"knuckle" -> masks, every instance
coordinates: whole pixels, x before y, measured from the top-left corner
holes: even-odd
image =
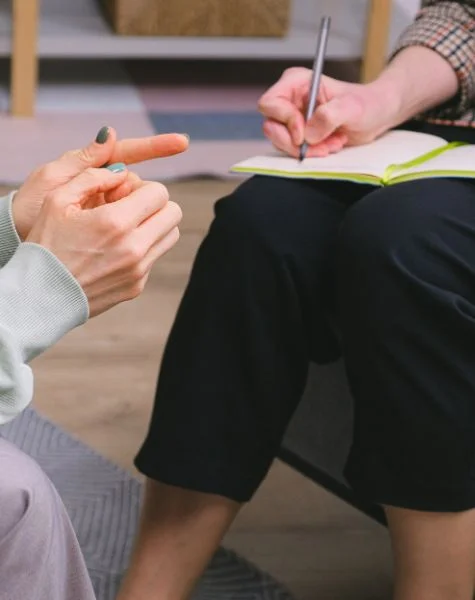
[[[100,170],[89,166],[83,172],[83,176],[88,180],[92,182],[98,181],[98,177],[99,177],[103,174],[108,173],[104,170]]]
[[[142,249],[136,244],[128,244],[125,248],[125,263],[128,270],[132,278],[135,279],[140,276],[141,262],[143,258],[144,254]]]
[[[162,205],[165,205],[169,200],[169,192],[166,186],[159,182],[152,182],[148,185],[150,185],[150,189],[153,193],[155,198],[159,200]]]
[[[79,151],[80,150],[69,150],[64,153],[61,156],[59,160],[62,161],[67,161],[71,159],[76,157]]]
[[[93,162],[93,156],[89,149],[90,148],[84,148],[79,150],[73,151],[73,154],[77,160],[85,166],[91,165]]]
[[[288,78],[294,78],[298,76],[307,77],[308,77],[311,72],[311,70],[304,67],[297,67],[293,66],[285,69],[283,73],[283,77]]]
[[[62,203],[63,195],[61,190],[60,189],[56,189],[47,194],[44,201],[45,205],[50,206],[48,207],[54,208],[59,207]]]
[[[300,72],[301,68],[292,66],[285,69],[284,70],[282,76],[285,77],[292,76],[299,72]]]
[[[324,104],[319,108],[318,115],[318,120],[323,124],[330,124],[332,117],[331,111],[328,105],[329,104]]]
[[[58,170],[57,166],[53,161],[44,165],[37,170],[37,173],[45,183],[49,184],[50,183],[54,183],[57,177]]]
[[[171,248],[177,244],[180,238],[180,231],[178,227],[175,227],[171,232],[169,235],[169,247]]]
[[[142,294],[145,288],[145,282],[146,284],[145,278],[142,278],[136,281],[135,281],[129,286],[127,294],[127,298],[128,300],[132,300],[136,298]]]
[[[171,213],[171,217],[174,224],[177,225],[180,223],[183,217],[183,213],[181,208],[177,203],[173,202],[169,202],[168,205],[169,209]]]
[[[104,230],[116,236],[122,235],[126,233],[128,229],[127,225],[123,219],[112,210],[104,212],[101,225]]]
[[[267,106],[268,99],[269,97],[267,93],[266,93],[259,98],[258,103],[258,109],[260,113],[265,113]]]

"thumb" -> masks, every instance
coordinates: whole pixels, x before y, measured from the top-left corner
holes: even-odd
[[[106,193],[116,188],[124,183],[127,175],[127,170],[125,165],[119,163],[105,169],[99,168],[88,168],[58,188],[53,193],[53,197],[55,204],[65,206],[74,204],[83,207],[90,198],[97,194]]]
[[[337,97],[319,106],[312,117],[307,123],[305,131],[305,139],[308,144],[315,145],[323,141],[338,129],[349,122],[351,120],[353,112],[351,99],[348,95],[344,97]]]
[[[98,168],[108,163],[112,156],[117,139],[117,135],[114,129],[110,127],[102,127],[99,131],[94,141],[89,144],[82,149],[69,151],[62,155],[57,162],[57,168],[62,169],[64,177],[74,177],[89,167]]]

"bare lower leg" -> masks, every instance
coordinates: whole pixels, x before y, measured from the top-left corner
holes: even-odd
[[[394,600],[472,600],[474,588],[475,567],[475,510],[459,513],[429,513],[391,508],[387,508],[386,512],[388,519],[392,540],[395,569],[395,587]]]
[[[222,538],[234,519],[241,505],[228,499],[174,487],[147,480],[146,491],[140,529],[130,567],[117,600],[184,600],[190,595],[197,581],[215,552]]]

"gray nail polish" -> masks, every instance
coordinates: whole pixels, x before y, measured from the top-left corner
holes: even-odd
[[[102,144],[106,143],[107,140],[109,136],[109,127],[105,126],[99,130],[99,131],[95,139],[96,143]]]

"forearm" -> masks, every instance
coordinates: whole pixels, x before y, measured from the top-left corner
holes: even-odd
[[[370,84],[381,105],[389,108],[385,117],[387,119],[386,128],[394,127],[434,107],[441,105],[455,96],[460,88],[456,73],[449,63],[436,52],[428,48],[420,46],[413,46],[404,49],[395,56],[377,80]]]
[[[370,85],[374,91],[383,116],[387,121],[386,128],[393,127],[416,116],[440,118],[455,122],[472,106],[475,100],[475,80],[473,68],[475,63],[475,0],[467,0],[458,2],[447,0],[425,0],[414,22],[403,32],[398,41],[391,61],[380,77]]]

